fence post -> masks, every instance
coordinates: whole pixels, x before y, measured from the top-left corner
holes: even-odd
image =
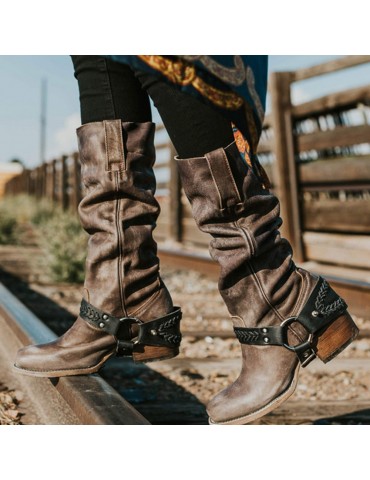
[[[56,183],[56,159],[53,159],[51,163],[51,199],[54,206],[57,202]]]
[[[29,192],[28,190],[29,195],[34,196],[35,192],[34,185],[34,170],[30,170],[29,173]]]
[[[47,197],[47,165],[45,162],[41,165],[42,179],[42,189],[41,196],[43,197]]]
[[[67,210],[68,206],[68,196],[67,191],[68,187],[67,168],[67,156],[63,155],[61,159],[61,198],[62,208],[63,210]]]
[[[178,165],[174,158],[177,154],[171,141],[170,146],[170,155],[169,164],[170,170],[169,193],[169,215],[170,233],[171,239],[177,242],[181,242],[182,236],[182,217],[183,213],[181,195],[182,194],[180,177],[178,170]]]
[[[38,166],[35,171],[35,188],[36,198],[39,199],[40,199],[41,195],[41,190],[42,192],[41,185],[41,171],[40,166]]]
[[[76,211],[78,208],[79,203],[81,199],[80,173],[79,155],[78,152],[74,152],[72,156],[73,162],[72,167],[73,165],[72,182],[73,182],[72,187],[72,197],[73,195],[72,204]]]
[[[21,191],[23,194],[27,193],[28,190],[27,185],[27,169],[24,168],[21,175],[22,180],[21,181],[22,185],[21,187]]]
[[[28,195],[30,195],[30,170],[28,169],[24,169],[24,193]]]
[[[274,182],[276,186],[276,194],[280,201],[281,211],[281,216],[283,220],[283,224],[281,228],[281,233],[289,240],[292,245],[295,260],[299,262],[304,261],[304,254],[301,229],[300,206],[298,191],[298,183],[293,132],[292,109],[290,90],[294,76],[294,72],[274,72],[269,76],[272,113],[271,113],[274,136],[274,148],[276,160],[273,166],[274,170]]]
[[[45,176],[45,195],[48,201],[50,201],[52,195],[51,190],[52,174],[51,169],[51,165],[50,163],[46,163]]]

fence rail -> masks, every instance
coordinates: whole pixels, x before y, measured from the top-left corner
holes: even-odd
[[[293,72],[275,72],[270,76],[271,114],[266,117],[258,151],[259,156],[271,180],[273,190],[280,199],[283,222],[282,233],[292,243],[296,260],[300,262],[311,260],[365,268],[370,267],[370,225],[370,84],[340,92],[334,93],[297,105],[292,105],[291,92],[293,83],[370,62],[370,56],[350,56],[342,59]],[[192,217],[189,205],[181,188],[176,163],[172,160],[175,152],[171,143],[162,139],[155,145],[160,158],[156,166],[158,200],[162,210],[156,231],[157,240],[168,240],[201,247],[208,245],[208,236],[199,231]],[[78,154],[74,153],[22,173],[8,182],[6,190],[9,195],[24,192],[39,198],[46,197],[65,209],[77,207],[82,195]],[[356,244],[356,255],[348,254]],[[160,125],[156,130],[163,133],[164,127]]]

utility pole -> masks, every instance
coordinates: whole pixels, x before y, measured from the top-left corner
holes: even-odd
[[[43,164],[46,160],[45,156],[46,144],[46,116],[47,94],[47,79],[43,78],[41,82],[41,105],[40,128],[40,163]]]

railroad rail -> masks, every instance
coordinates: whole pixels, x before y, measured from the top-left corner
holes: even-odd
[[[145,425],[150,423],[138,412],[115,390],[98,374],[86,376],[64,377],[57,379],[37,378],[18,375],[16,381],[21,389],[25,390],[34,405],[41,422],[49,424],[118,425]],[[2,334],[0,349],[0,357],[10,375],[13,361],[17,349],[27,344],[34,343],[45,343],[55,339],[56,335],[9,291],[4,285],[0,283],[0,326]]]
[[[37,404],[43,421],[38,423],[55,424],[148,424],[147,418],[153,424],[207,424],[205,405],[210,396],[209,385],[223,385],[223,379],[235,379],[240,369],[240,358],[209,355],[186,353],[186,348],[195,343],[189,336],[195,336],[197,344],[214,342],[204,337],[230,337],[229,333],[218,331],[193,332],[184,330],[184,346],[185,354],[174,359],[157,362],[148,365],[136,364],[128,359],[112,358],[99,375],[50,379],[17,375],[15,380],[22,381],[20,388]],[[335,377],[338,391],[314,402],[306,398],[288,400],[286,404],[261,420],[261,424],[331,424],[341,423],[370,424],[370,401],[364,387],[370,380],[370,357],[362,356],[343,357],[327,366],[314,361],[303,374],[304,388],[312,388],[313,377],[318,385],[322,385],[321,377],[333,385]],[[10,370],[17,348],[26,343],[38,343],[52,340],[56,336],[37,318],[42,316],[39,309],[38,317],[32,313],[0,283],[0,326],[2,334],[0,345],[0,368],[6,360]],[[162,247],[159,252],[163,262],[182,269],[188,269],[191,261],[191,269],[201,271],[206,274],[217,275],[217,268],[203,252],[192,255],[188,252],[167,251],[166,260]],[[347,398],[348,388],[354,389],[353,382],[357,382],[360,394]],[[199,291],[196,301],[205,296]],[[363,336],[370,337],[369,332],[362,332]],[[135,405],[134,409],[124,398]],[[227,349],[231,343],[225,343]]]

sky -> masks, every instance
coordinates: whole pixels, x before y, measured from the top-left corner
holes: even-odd
[[[77,149],[75,130],[80,124],[80,118],[77,82],[73,74],[73,67],[70,57],[65,55],[16,55],[0,55],[0,162],[6,162],[14,158],[21,159],[28,168],[40,164],[40,126],[41,104],[41,84],[44,77],[47,81],[47,106],[46,159],[50,160],[72,152]],[[300,103],[331,92],[343,90],[370,83],[370,63],[351,69],[294,84],[292,92],[293,103]],[[317,64],[341,57],[340,55],[270,55],[269,60],[269,72],[275,71],[292,70]],[[154,113],[154,121],[158,121],[158,115]]]

